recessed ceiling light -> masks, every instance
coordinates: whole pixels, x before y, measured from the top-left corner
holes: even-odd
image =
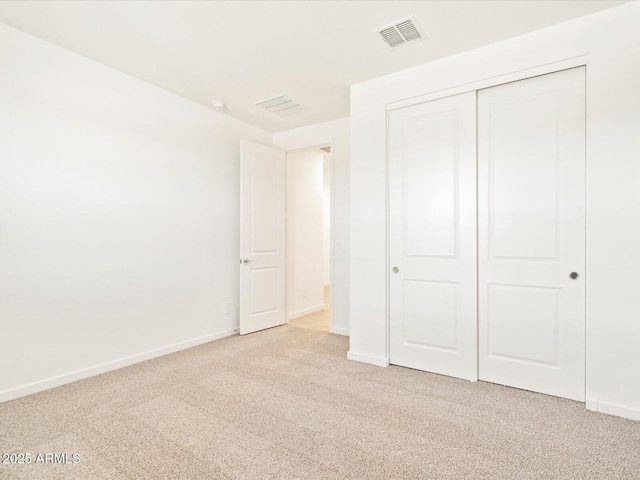
[[[213,103],[213,107],[217,109],[224,109],[226,105],[225,104],[224,102],[219,100],[216,100],[211,103]]]

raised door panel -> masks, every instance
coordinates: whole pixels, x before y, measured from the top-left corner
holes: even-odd
[[[278,198],[282,195],[279,174],[279,158],[274,156],[255,154],[251,155],[251,210],[250,214],[251,230],[251,254],[277,253],[279,245],[280,215],[279,209],[280,205]]]
[[[456,217],[458,199],[457,192],[457,167],[456,130],[458,121],[456,109],[408,119],[403,122],[403,152],[402,156],[404,205],[404,223],[405,255],[410,256],[440,256],[451,257],[455,256],[457,239]]]
[[[491,105],[489,139],[491,146],[491,155],[489,159],[490,243],[490,255],[494,258],[556,259],[557,254],[558,230],[557,226],[559,205],[558,184],[558,99],[556,94],[546,92],[513,101]]]
[[[509,360],[538,363],[546,365],[558,365],[559,289],[524,286],[489,284],[487,305],[488,311],[488,355],[492,358],[503,358]]]
[[[403,341],[404,345],[442,349],[456,351],[456,293],[457,283],[432,282],[413,280],[405,280],[404,289],[404,336]]]
[[[279,267],[268,267],[266,268],[255,268],[251,269],[251,307],[250,312],[251,316],[268,314],[277,312],[279,305],[279,291],[278,287]]]

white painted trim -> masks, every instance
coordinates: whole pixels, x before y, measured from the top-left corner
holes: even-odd
[[[596,411],[597,413],[598,409],[598,401],[592,398],[588,397],[586,397],[585,404],[587,410]]]
[[[350,336],[350,333],[348,329],[338,328],[331,328],[330,331],[330,333],[337,334],[337,335]]]
[[[601,402],[596,399],[590,398],[586,398],[586,409],[597,412],[621,417],[633,420],[640,421],[640,409],[628,407],[606,402]]]
[[[216,340],[237,334],[237,328],[227,330],[171,345],[139,354],[134,355],[81,370],[62,375],[8,390],[0,392],[0,403],[63,385],[145,361]]]
[[[336,139],[332,138],[330,142],[330,228],[330,277],[329,286],[335,285],[335,267],[335,216],[335,147]],[[334,330],[334,308],[335,302],[334,300],[335,288],[331,287],[330,290],[330,308],[329,312],[330,328],[330,332]]]
[[[370,364],[382,367],[387,367],[390,365],[388,357],[377,357],[364,354],[360,354],[353,352],[350,349],[347,353],[347,359],[349,360],[361,362]]]
[[[317,306],[291,313],[288,316],[288,320],[290,320],[323,310],[324,308],[324,304],[322,304]]]
[[[484,79],[478,80],[444,89],[405,99],[388,103],[386,106],[387,111],[393,110],[446,97],[493,87],[508,83],[582,66],[587,66],[589,62],[589,54],[582,55],[562,60],[507,73]]]
[[[390,327],[391,316],[390,307],[391,274],[390,267],[390,189],[389,185],[390,181],[389,144],[389,110],[387,110],[385,117],[385,283],[385,351],[385,355],[390,365]]]
[[[585,395],[586,401],[588,401],[592,382],[590,375],[592,371],[591,350],[591,333],[589,295],[591,283],[590,277],[591,269],[591,263],[590,244],[589,240],[591,233],[590,228],[592,223],[590,216],[591,207],[590,206],[591,193],[590,188],[590,127],[591,123],[590,116],[591,111],[590,104],[590,75],[591,69],[588,63],[585,67],[585,197],[584,201],[585,211],[584,219],[585,223],[585,274],[584,278],[585,284],[585,378]]]

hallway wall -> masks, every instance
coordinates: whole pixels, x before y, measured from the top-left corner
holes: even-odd
[[[323,155],[315,149],[287,152],[287,302],[287,310],[289,319],[323,309],[324,259],[323,223],[324,219],[323,204]]]
[[[332,173],[334,184],[334,189],[332,201],[334,205],[334,214],[332,219],[331,240],[333,252],[333,262],[334,268],[332,286],[332,303],[331,307],[333,318],[332,333],[344,335],[349,335],[350,270],[349,263],[349,250],[350,200],[349,196],[350,130],[350,117],[340,119],[277,133],[273,135],[274,146],[289,151],[321,146],[332,143],[333,159],[333,169]]]

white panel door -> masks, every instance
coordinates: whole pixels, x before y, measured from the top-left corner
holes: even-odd
[[[567,398],[585,401],[585,72],[583,67],[494,87],[478,92],[479,332],[479,379]]]
[[[241,200],[240,261],[240,335],[284,324],[286,320],[285,297],[285,205],[286,155],[284,151],[245,140],[241,140]]]
[[[392,111],[389,115],[390,301],[390,363],[472,380],[477,377],[476,174],[476,95],[472,92]]]

